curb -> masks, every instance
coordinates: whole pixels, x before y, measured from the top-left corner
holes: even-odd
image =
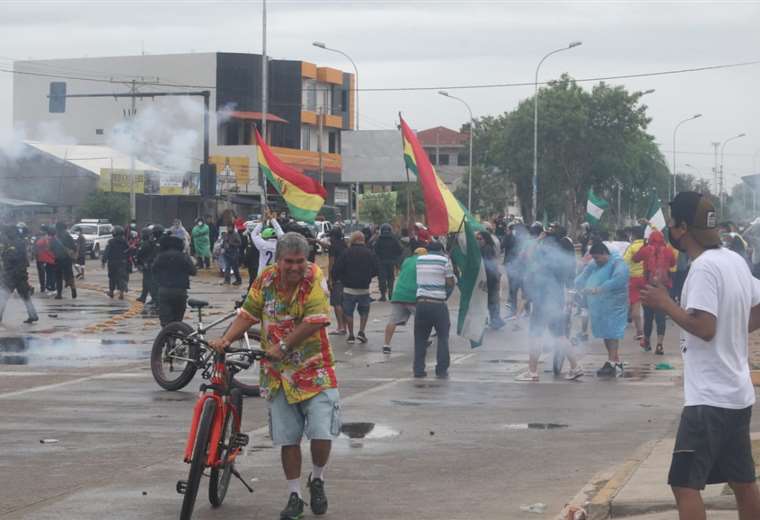
[[[557,520],[565,520],[563,514],[568,505],[582,506],[587,512],[587,520],[607,520],[611,514],[612,502],[620,491],[627,483],[638,468],[649,456],[660,439],[646,442],[642,445],[620,465],[601,471],[593,476],[575,497],[571,499],[557,518]]]

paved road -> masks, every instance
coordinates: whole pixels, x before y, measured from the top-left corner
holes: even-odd
[[[339,438],[326,474],[330,506],[327,518],[448,519],[483,518],[551,518],[597,472],[619,463],[642,443],[672,434],[681,404],[679,356],[664,356],[676,369],[655,371],[654,364],[664,359],[642,354],[629,338],[621,352],[628,364],[628,377],[603,382],[591,375],[578,382],[565,382],[545,373],[540,383],[516,383],[513,376],[525,369],[526,351],[532,340],[511,326],[487,335],[485,346],[472,351],[459,337],[453,340],[451,377],[448,381],[411,379],[411,327],[398,329],[391,357],[381,355],[382,331],[390,309],[387,304],[375,303],[371,314],[367,345],[348,346],[343,340],[334,342],[346,422],[373,422],[377,426],[366,439]],[[186,478],[187,466],[180,461],[199,378],[179,393],[162,392],[151,379],[147,356],[158,322],[131,302],[110,301],[103,292],[104,272],[89,266],[88,286],[77,300],[35,299],[43,319],[36,327],[8,327],[0,338],[0,468],[5,478],[0,489],[0,519],[166,519],[178,517],[181,497],[174,491],[176,480]],[[212,510],[202,494],[197,504],[195,519],[276,518],[287,496],[278,456],[267,437],[265,403],[258,399],[245,400],[244,429],[253,432],[253,443],[237,465],[257,490],[252,496],[235,481],[221,510]],[[216,279],[204,277],[194,283],[192,294],[213,301],[212,313],[226,313],[238,291],[219,286]],[[593,342],[586,346],[583,362],[592,373],[604,360],[602,344]],[[523,513],[519,506],[539,502],[548,504],[545,514]],[[21,303],[13,300],[5,321],[21,320]],[[675,334],[670,330],[666,348],[675,353]],[[562,427],[539,429],[550,422]],[[41,444],[40,439],[57,439],[55,443]]]

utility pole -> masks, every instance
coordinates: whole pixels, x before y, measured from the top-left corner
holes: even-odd
[[[262,89],[262,138],[264,143],[268,144],[267,120],[268,110],[268,67],[267,44],[267,19],[266,0],[263,0],[262,5],[262,68],[261,72],[262,80],[261,91]],[[262,175],[263,184],[262,213],[265,207],[268,207],[268,189],[266,175]]]
[[[135,156],[134,149],[135,147],[134,122],[136,114],[136,96],[137,92],[136,81],[133,79],[131,83],[130,93],[132,94],[131,99],[131,109],[129,117],[130,123],[130,220],[136,220],[136,203],[135,180],[136,171],[135,170]]]
[[[714,148],[714,166],[713,170],[714,176],[714,182],[713,184],[716,195],[719,195],[718,186],[718,149],[720,145],[720,142],[713,142],[711,143]]]
[[[318,152],[319,166],[320,184],[324,185],[324,178],[323,155],[323,136],[324,110],[321,106],[318,111]]]

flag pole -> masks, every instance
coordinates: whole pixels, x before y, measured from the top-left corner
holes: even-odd
[[[411,201],[411,186],[409,174],[409,169],[404,158],[404,163],[406,175],[407,183],[406,212],[407,228],[411,228],[411,210],[412,206]],[[401,141],[402,139],[402,158],[404,155],[404,142],[403,131],[400,131]],[[402,116],[400,110],[399,112],[399,118],[401,122]],[[400,124],[398,129],[400,130]]]

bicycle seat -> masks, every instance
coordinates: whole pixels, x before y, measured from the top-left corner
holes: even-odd
[[[188,306],[194,309],[200,309],[208,306],[209,302],[201,300],[193,299],[192,298],[187,301]]]

